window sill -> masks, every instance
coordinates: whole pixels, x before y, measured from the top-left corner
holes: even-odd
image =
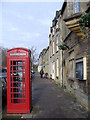
[[[76,78],[77,80],[82,81],[86,81],[86,80],[78,78]]]

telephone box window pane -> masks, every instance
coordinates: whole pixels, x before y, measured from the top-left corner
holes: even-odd
[[[23,78],[23,79],[25,83],[25,78]]]
[[[17,70],[22,70],[22,66],[17,66]]]
[[[76,63],[76,78],[81,79],[82,81],[83,77],[83,61],[81,62]]]
[[[11,65],[11,69],[12,71],[12,67]]]
[[[14,96],[15,100],[17,98],[22,98],[22,93],[19,94],[15,93],[14,92]]]
[[[23,72],[23,76],[25,80],[25,72]]]
[[[21,103],[25,102],[25,62],[21,61],[13,61],[13,63],[11,67],[11,103]],[[20,97],[22,100],[19,100]]]

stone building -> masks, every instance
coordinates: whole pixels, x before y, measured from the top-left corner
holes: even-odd
[[[90,47],[90,42],[89,40],[90,36],[89,31],[90,33],[90,29],[87,28],[86,31],[81,31],[80,22],[80,21],[82,17],[85,13],[89,12],[89,16],[90,14],[90,3],[88,7],[88,2],[81,2],[78,0],[74,0],[74,2],[68,2],[65,0],[65,1],[62,6],[61,10],[56,11],[56,13],[54,18],[52,21],[52,26],[50,27],[49,42],[49,47],[46,48],[48,49],[43,49],[39,57],[39,66],[43,67],[43,68],[46,74],[47,72],[50,78],[60,85],[66,89],[71,92],[78,101],[79,102],[88,109],[88,93],[90,73],[90,59],[89,61],[90,55],[89,49]],[[86,34],[87,37],[85,37],[85,32]],[[89,24],[89,23],[90,22],[86,23]],[[90,102],[89,105],[90,107]]]
[[[68,47],[68,49],[63,51],[63,56],[62,60],[63,68],[63,86],[67,89],[72,93],[73,93],[75,97],[81,104],[87,108],[88,108],[88,91],[87,68],[89,66],[87,66],[88,44],[88,39],[86,38],[84,38],[84,33],[83,31],[81,32],[79,23],[77,22],[79,21],[81,17],[87,9],[87,2],[78,2],[76,3],[66,3],[66,7],[65,5],[63,12],[63,24],[66,25],[64,29],[63,30],[63,41]],[[71,9],[71,7],[68,7],[70,5],[74,9],[69,11],[69,8]]]
[[[38,67],[38,71],[39,73],[42,68],[43,68],[44,74],[48,73],[48,77],[49,75],[49,45],[47,48],[43,49],[39,56],[39,63]]]
[[[49,59],[50,77],[62,86],[64,87],[74,95],[81,104],[87,108],[88,108],[88,79],[89,69],[88,71],[89,65],[88,58],[89,54],[88,49],[88,39],[84,37],[84,32],[80,30],[80,26],[78,21],[79,21],[81,17],[87,9],[87,3],[89,2],[80,2],[76,1],[72,2],[67,2],[65,1],[62,6],[61,10],[57,11],[54,19],[52,22],[52,27],[50,28],[49,41]],[[63,45],[66,45],[67,49],[64,50],[60,47],[62,46],[63,48]],[[58,49],[58,45],[59,47],[61,49]]]
[[[60,43],[59,38],[60,40],[60,26],[59,22],[60,12],[62,11],[56,11],[56,14],[52,22],[52,27],[50,28],[49,43],[49,62],[50,74],[50,78],[51,78],[57,82],[59,82],[60,72],[59,74],[60,66],[59,68],[60,64],[59,66],[60,61],[60,57],[58,56],[60,56],[60,52],[59,47],[58,47]]]
[[[47,73],[49,77],[49,45],[46,49],[45,54],[45,59],[44,72],[46,75]]]
[[[46,48],[44,48],[40,54],[39,57],[39,63],[38,67],[38,71],[39,73],[42,68],[45,69],[45,56]]]

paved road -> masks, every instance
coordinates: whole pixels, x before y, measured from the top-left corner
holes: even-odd
[[[36,73],[36,75],[34,79],[33,80],[33,102],[32,100],[33,104],[33,109],[31,114],[31,117],[36,118],[87,118],[87,114],[84,108],[77,103],[75,101],[71,95],[66,92],[59,86],[58,86],[54,83],[53,83],[48,79],[41,79],[38,73]],[[30,115],[27,115],[28,119],[30,116]],[[23,117],[25,117],[24,115]]]
[[[48,79],[41,79],[39,74],[37,72],[36,75],[34,79],[31,81],[33,81],[32,84],[33,88],[32,86],[32,96],[33,96],[32,100],[33,108],[31,113],[29,114],[12,114],[14,115],[9,114],[3,117],[6,118],[14,118],[16,117],[20,119],[21,118],[26,118],[28,120],[27,118],[88,118],[87,113],[84,108],[77,103],[75,101],[71,95],[63,90],[64,89],[59,86],[58,86],[54,83],[53,83]]]

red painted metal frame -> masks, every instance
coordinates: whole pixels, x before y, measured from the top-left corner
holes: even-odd
[[[32,108],[32,81],[30,77],[30,73],[31,65],[30,67],[31,54],[29,50],[24,48],[14,48],[9,50],[8,49],[7,56],[7,113],[30,113],[30,112]],[[22,91],[21,93],[23,97],[21,98],[16,97],[15,99],[15,95],[16,93],[18,97],[18,93],[19,95],[20,93],[15,91],[14,93],[13,89],[14,91],[14,88],[19,90],[19,87],[21,86],[17,86],[13,86],[14,84],[15,85],[15,82],[17,83],[17,85],[19,84],[19,81],[17,81],[17,82],[15,81],[13,81],[14,80],[13,77],[17,77],[18,80],[18,77],[17,76],[13,76],[13,72],[15,72],[15,70],[13,70],[13,66],[16,67],[14,66],[19,66],[17,65],[13,65],[13,60],[14,61],[19,62],[17,61],[22,61],[22,77],[21,81],[22,79],[22,84],[21,89],[22,87]],[[23,70],[24,66],[23,61],[25,61],[25,100],[23,99],[24,97],[24,81],[23,77],[24,69]],[[11,56],[9,55],[14,53],[26,53],[26,55],[17,56],[13,55]],[[11,60],[12,62],[12,81],[11,80]],[[16,70],[17,73],[20,70]],[[17,102],[14,102],[16,98]],[[13,85],[12,86],[11,88],[11,83]],[[11,95],[12,93],[12,97]],[[11,100],[12,98],[12,102]],[[11,90],[12,89],[12,92]]]

